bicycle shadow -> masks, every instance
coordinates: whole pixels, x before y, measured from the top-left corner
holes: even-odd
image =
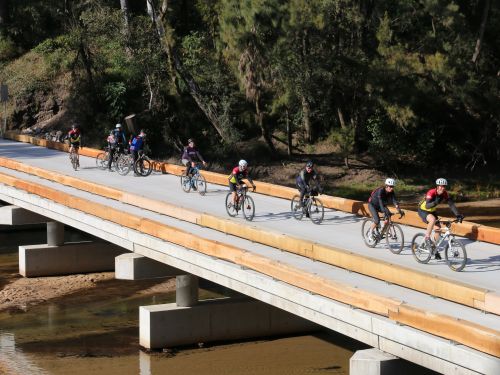
[[[293,218],[293,213],[290,211],[283,211],[285,212],[275,213],[274,212],[260,213],[255,215],[253,221],[256,222],[260,222],[279,221],[288,220],[292,218]]]
[[[467,262],[466,266],[462,272],[472,273],[485,272],[489,272],[500,271],[500,255],[495,255],[487,258],[479,259],[472,259],[468,258],[468,262]]]

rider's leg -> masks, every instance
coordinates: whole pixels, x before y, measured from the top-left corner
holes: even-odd
[[[380,220],[377,209],[374,207],[372,203],[368,203],[368,207],[371,215],[373,219],[373,223],[371,225],[371,231],[374,231],[379,225]]]
[[[114,155],[116,151],[116,148],[112,147],[110,150],[109,157],[108,165],[108,169],[111,170],[111,167],[113,160]]]

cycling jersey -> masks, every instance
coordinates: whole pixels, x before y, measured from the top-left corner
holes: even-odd
[[[306,169],[302,169],[296,179],[296,183],[299,185],[306,184],[308,187],[311,179],[316,179],[318,175],[317,174],[313,169],[309,172],[308,173]]]
[[[437,194],[437,189],[433,188],[428,191],[424,199],[419,203],[419,209],[429,212],[435,212],[438,204],[442,202],[446,202],[450,199],[448,194],[446,190],[440,195]]]
[[[204,162],[203,158],[196,147],[192,147],[188,146],[184,148],[183,153],[181,159],[191,162],[198,160]]]
[[[113,130],[113,135],[116,143],[122,145],[126,143],[126,139],[125,134],[122,130],[116,129]]]
[[[232,173],[229,177],[231,177],[231,179],[229,181],[234,184],[240,183],[242,179],[247,178],[248,176],[248,170],[245,170],[241,171],[238,166],[237,166],[233,168]]]
[[[383,187],[379,187],[372,192],[368,202],[372,204],[374,207],[380,211],[382,211],[387,204],[391,203],[397,207],[398,205],[395,194],[393,190],[389,192]]]
[[[72,145],[78,146],[80,142],[81,138],[81,134],[79,130],[75,129],[71,129],[68,134],[69,140]]]

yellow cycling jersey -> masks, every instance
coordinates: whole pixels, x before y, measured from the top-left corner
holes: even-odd
[[[427,208],[426,205],[426,201],[424,198],[420,203],[419,207],[420,207],[421,210],[429,212],[434,212],[436,211],[436,207]]]

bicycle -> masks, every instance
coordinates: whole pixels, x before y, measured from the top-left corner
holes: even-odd
[[[461,222],[462,221],[457,219],[453,220],[439,220],[435,223],[440,223],[444,224],[446,228],[444,234],[439,230],[439,237],[437,241],[431,239],[430,244],[431,249],[425,240],[425,233],[419,233],[414,236],[411,243],[411,247],[412,253],[417,262],[424,264],[428,263],[432,256],[444,251],[445,259],[450,269],[457,272],[462,271],[467,262],[467,255],[465,247],[460,241],[456,240],[455,236],[451,231],[452,224]],[[430,238],[434,238],[435,231],[433,230]]]
[[[247,194],[248,188],[244,183],[236,190],[237,195],[235,204],[233,204],[232,196],[232,192],[228,193],[225,200],[225,204],[226,210],[229,216],[234,217],[237,215],[240,210],[243,212],[243,215],[246,220],[251,221],[253,220],[255,213],[255,207],[254,202],[252,197]]]
[[[132,155],[130,154],[125,154],[125,153],[119,155],[116,162],[116,168],[118,173],[123,176],[127,175],[132,168],[133,170],[133,164],[134,164]]]
[[[192,189],[196,191],[201,195],[205,195],[207,186],[206,180],[204,176],[200,174],[201,167],[199,164],[195,164],[195,167],[192,167],[190,175],[186,176],[187,175],[181,175],[180,180],[182,188],[184,192],[189,193]]]
[[[135,162],[133,166],[134,170],[135,173],[141,176],[145,177],[149,176],[152,172],[153,168],[153,163],[142,150],[138,152],[138,158]]]
[[[322,201],[316,197],[320,194],[316,189],[312,189],[307,192],[304,196],[304,200],[302,206],[301,204],[299,195],[295,195],[291,200],[291,209],[293,216],[296,220],[301,220],[304,214],[309,217],[312,222],[319,225],[323,221],[324,215],[324,207]]]
[[[79,166],[79,155],[77,151],[78,147],[74,146],[70,146],[70,150],[69,155],[70,161],[74,170],[76,171]]]
[[[362,221],[361,232],[362,236],[365,243],[368,247],[373,248],[384,239],[386,240],[386,246],[393,254],[399,254],[402,250],[404,246],[404,235],[401,226],[393,222],[391,218],[394,214],[390,212],[390,215],[384,215],[383,220],[384,226],[380,229],[380,223],[376,226],[376,230],[372,231],[373,218],[365,218],[363,222]],[[402,218],[403,214],[400,214],[400,218]]]
[[[110,148],[106,147],[104,152],[99,153],[96,158],[96,164],[97,168],[104,170],[106,170],[108,167],[110,155]],[[115,152],[113,156],[113,161],[111,167],[112,171],[113,170],[117,169],[117,163],[118,159],[121,154],[122,153],[116,152]]]

